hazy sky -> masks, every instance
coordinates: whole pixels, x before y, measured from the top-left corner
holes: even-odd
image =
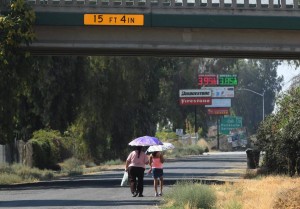
[[[285,61],[283,64],[279,66],[277,70],[278,76],[284,75],[283,87],[282,91],[283,91],[287,90],[291,83],[291,79],[296,75],[300,73],[300,68],[295,69],[295,67],[293,66],[288,66],[288,65]]]

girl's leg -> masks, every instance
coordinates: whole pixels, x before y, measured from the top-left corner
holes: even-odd
[[[159,180],[155,178],[154,180],[154,184],[155,194],[158,194],[157,189],[158,181]]]
[[[163,176],[161,176],[160,179],[160,194],[162,194],[163,188]]]

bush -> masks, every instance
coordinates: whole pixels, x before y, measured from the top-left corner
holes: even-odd
[[[121,165],[125,163],[119,159],[115,159],[117,160],[110,160],[105,162],[104,164],[107,165]]]
[[[177,182],[174,187],[169,190],[165,195],[165,204],[162,208],[170,208],[167,203],[171,202],[172,204],[172,208],[199,208],[208,209],[213,208],[216,202],[216,196],[215,191],[208,186],[209,185],[198,184],[194,184],[191,182]]]
[[[31,168],[27,166],[20,164],[16,164],[10,165],[6,164],[2,164],[1,166],[0,164],[0,184],[10,184],[28,182],[32,182],[40,180],[48,180],[53,179],[54,175],[53,171],[47,170],[40,170],[36,168]]]
[[[72,158],[65,160],[61,165],[62,170],[60,170],[64,173],[65,173],[70,176],[77,175],[81,175],[83,173],[82,162],[79,160],[75,158]]]
[[[189,155],[199,155],[204,153],[204,148],[201,147],[197,145],[187,145],[189,146],[177,147],[173,150],[172,155],[175,155],[177,157]]]
[[[169,139],[176,139],[178,138],[175,132],[167,131],[163,131],[159,132],[156,132],[155,137],[156,137],[160,140],[163,141],[167,141]]]
[[[282,174],[288,174],[291,176],[295,175],[296,173],[300,174],[300,128],[299,130],[300,122],[300,88],[296,88],[291,90],[286,94],[282,95],[278,102],[279,111],[272,115],[266,118],[259,128],[257,133],[257,137],[256,146],[261,150],[265,151],[264,162],[269,171],[273,173]]]
[[[65,141],[61,135],[58,131],[50,130],[40,130],[33,133],[33,137],[28,141],[32,144],[33,152],[33,160],[34,164],[33,166],[43,169],[47,168],[48,169],[54,169],[56,170],[60,168],[56,165],[60,162],[65,158],[70,156],[69,148],[67,148]]]

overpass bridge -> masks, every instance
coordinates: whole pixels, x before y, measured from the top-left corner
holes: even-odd
[[[300,59],[300,12],[298,0],[249,0],[210,0],[25,0],[32,6],[36,13],[36,20],[35,25],[36,39],[29,47],[32,53],[38,55],[128,55],[198,56],[207,57],[240,57],[294,59]],[[6,12],[10,0],[0,0],[0,12]]]

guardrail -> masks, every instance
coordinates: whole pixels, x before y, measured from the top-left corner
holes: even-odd
[[[89,7],[92,6],[111,7],[115,8],[118,7],[122,8],[133,7],[139,7],[146,8],[150,7],[167,8],[192,8],[197,9],[201,8],[226,9],[238,8],[239,9],[256,9],[271,10],[284,10],[288,9],[293,10],[299,10],[299,0],[27,0],[25,1],[34,6],[58,6],[62,7],[73,6]],[[10,0],[0,0],[1,5],[5,5],[9,4]]]

